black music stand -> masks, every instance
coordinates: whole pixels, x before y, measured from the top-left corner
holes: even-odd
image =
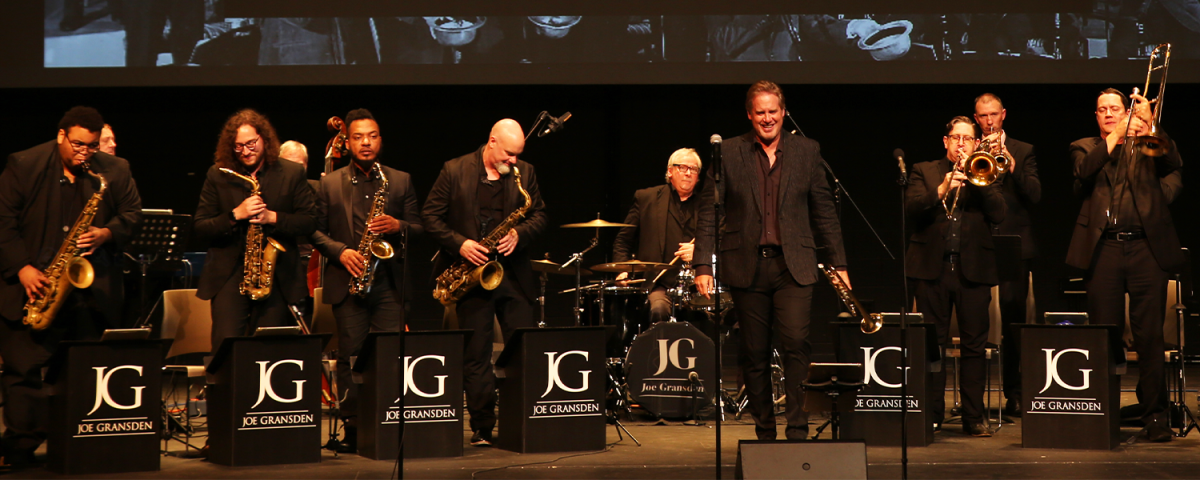
[[[840,417],[839,406],[840,397],[847,397],[852,406],[857,392],[863,388],[863,372],[861,363],[811,363],[807,378],[802,382],[801,387],[806,393],[805,404],[807,409],[811,411],[820,411],[825,409],[823,405],[827,399],[831,419],[818,428],[812,439],[816,440],[827,426],[832,426],[832,440],[839,440]],[[826,397],[819,395],[823,393]]]
[[[131,240],[125,249],[124,254],[140,266],[140,297],[139,310],[144,310],[147,296],[146,278],[152,266],[157,270],[173,273],[183,268],[183,258],[192,230],[192,215],[173,215],[170,210],[161,210],[143,209],[143,219],[136,227]],[[154,307],[150,311],[143,313],[135,326],[140,327],[147,326]]]

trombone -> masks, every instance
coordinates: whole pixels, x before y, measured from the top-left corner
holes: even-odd
[[[1170,56],[1171,44],[1165,43],[1159,45],[1151,52],[1144,86],[1142,92],[1143,96],[1148,94],[1152,75],[1156,70],[1162,70],[1156,98],[1148,102],[1153,108],[1151,119],[1147,126],[1147,131],[1140,135],[1132,142],[1144,155],[1154,157],[1165,155],[1170,152],[1170,146],[1165,134],[1159,128],[1161,121]],[[1133,119],[1136,100],[1131,98],[1127,122],[1127,135]],[[1161,61],[1161,65],[1155,66],[1156,60]],[[1134,95],[1139,93],[1135,86]]]

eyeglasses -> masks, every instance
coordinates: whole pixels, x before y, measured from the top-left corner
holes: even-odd
[[[68,142],[72,148],[76,153],[93,152],[98,151],[100,146],[99,142],[94,142],[89,144],[85,144],[82,142],[76,140],[72,140],[68,138]]]
[[[965,143],[974,142],[975,140],[974,136],[962,135],[949,135],[945,138],[961,144]]]
[[[1098,107],[1096,111],[1097,114],[1104,115],[1110,112],[1115,115],[1118,115],[1124,113],[1125,109],[1123,106],[1114,106],[1112,107]]]
[[[250,152],[256,151],[257,144],[261,137],[259,136],[252,140],[243,144],[239,144],[235,143],[234,152],[241,153],[244,149]]]
[[[699,173],[699,168],[693,167],[688,165],[680,164],[672,164],[671,166],[677,169],[681,173],[685,175],[691,174],[693,172]]]

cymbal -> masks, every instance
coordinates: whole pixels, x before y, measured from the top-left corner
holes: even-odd
[[[621,272],[631,273],[644,272],[654,270],[672,270],[679,267],[664,263],[635,261],[619,262],[595,265],[589,268],[594,271],[609,273],[623,273]]]
[[[562,265],[546,260],[531,260],[533,270],[543,272],[554,274],[571,275],[575,275],[575,270],[574,266],[564,267]],[[585,276],[593,273],[586,268],[582,268],[580,274]]]
[[[634,227],[637,225],[629,224],[608,222],[601,219],[597,219],[588,222],[567,224],[561,225],[560,228],[589,228],[612,227]]]

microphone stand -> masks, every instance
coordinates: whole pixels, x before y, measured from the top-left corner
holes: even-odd
[[[908,480],[908,444],[907,429],[909,368],[908,317],[908,305],[909,299],[906,255],[902,252],[902,281],[904,298],[902,302],[900,311],[901,345],[902,356],[901,370],[903,374],[901,386],[901,480]],[[903,170],[896,183],[900,186],[902,212],[901,219],[901,231],[902,247],[906,238],[906,223],[907,207],[906,193],[909,182],[907,176]]]
[[[721,188],[722,178],[722,156],[714,153],[712,163],[714,200],[713,207],[713,229],[714,233],[712,258],[706,260],[711,262],[713,272],[714,304],[718,333],[723,326],[723,321],[720,286],[721,270],[719,263],[719,252],[721,252],[722,208]],[[717,404],[717,409],[715,435],[715,452],[716,480],[722,480],[722,423],[724,400],[720,394],[723,390],[722,383],[723,353],[722,349],[723,341],[719,340],[716,353],[717,359],[716,363],[715,383],[718,387],[715,397]]]
[[[402,247],[400,251],[400,261],[404,262],[400,277],[396,282],[398,287],[397,295],[402,315],[402,321],[399,327],[399,347],[398,356],[401,360],[405,358],[405,351],[407,314],[405,316],[405,300],[404,291],[407,272],[407,256],[408,234],[407,227],[401,231],[402,239]],[[398,397],[398,403],[400,415],[398,422],[398,451],[396,467],[397,479],[404,480],[404,434],[406,421],[404,416],[405,404],[405,372],[401,370],[399,379],[400,391]]]
[[[530,128],[525,138],[526,142],[529,139],[533,132],[537,130],[538,125],[545,119],[549,116],[548,111],[541,111],[537,116],[534,123]]]

